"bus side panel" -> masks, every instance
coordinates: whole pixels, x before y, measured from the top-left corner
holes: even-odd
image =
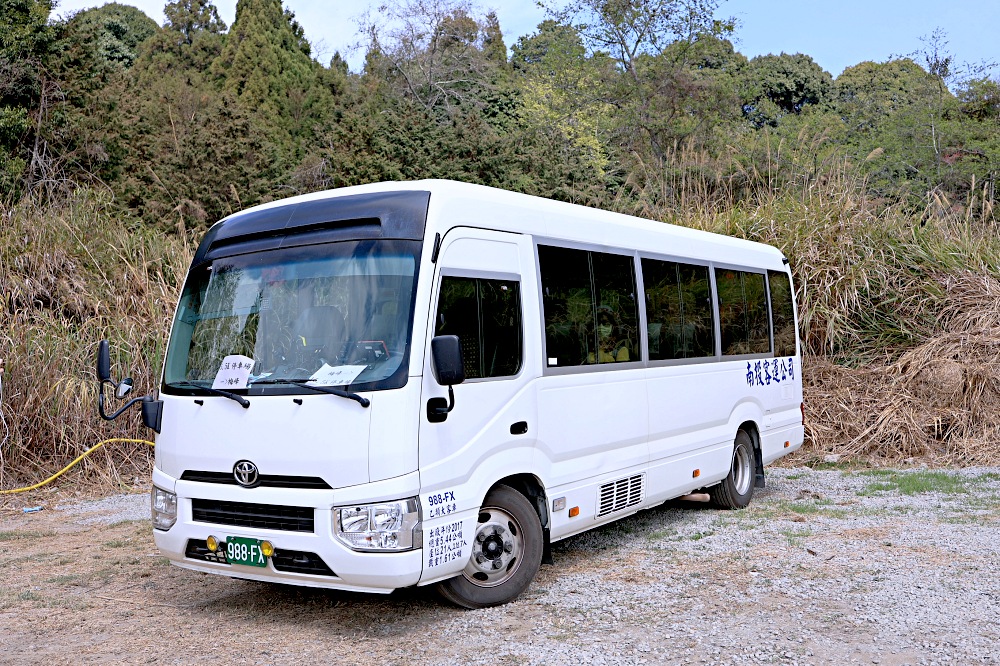
[[[662,501],[724,478],[729,469],[735,430],[732,420],[735,406],[746,393],[738,367],[732,364],[715,362],[678,366],[651,368],[647,371],[650,400],[649,419],[651,462],[649,492],[651,501]]]
[[[538,381],[538,441],[539,457],[547,468],[549,481],[554,487],[582,479],[589,479],[648,462],[646,390],[643,369],[601,373],[582,373],[544,377]]]
[[[545,377],[539,380],[537,393],[539,426],[536,455],[549,498],[565,497],[567,506],[551,515],[551,539],[556,540],[596,525],[628,515],[641,507],[633,504],[625,510],[597,518],[600,486],[644,473],[649,460],[646,417],[647,407],[644,370],[640,368],[600,373],[578,373]],[[568,514],[575,506],[580,514],[572,518]]]
[[[799,449],[804,442],[804,427],[801,408],[803,398],[801,380],[801,366],[799,357],[779,359],[779,367],[782,362],[793,369],[791,374],[780,374],[781,381],[765,387],[768,398],[768,413],[764,420],[764,427],[761,432],[761,451],[764,464]]]
[[[560,486],[550,486],[547,490],[551,508],[551,501],[557,498],[565,499],[565,509],[551,512],[550,539],[554,542],[577,534],[599,525],[623,518],[635,513],[645,505],[639,504],[629,506],[624,509],[599,517],[600,492],[601,486],[611,483],[623,478],[628,479],[647,473],[647,465],[643,464],[617,470],[613,472],[596,477],[572,481]],[[580,510],[576,516],[569,516],[569,510],[574,508]]]
[[[762,461],[765,465],[784,455],[791,453],[801,448],[804,440],[804,427],[800,424],[770,430],[761,434]]]
[[[736,429],[743,423],[752,422],[757,429],[762,460],[765,465],[781,456],[798,449],[802,443],[802,428],[800,407],[802,392],[797,358],[769,358],[737,361],[732,364],[735,368],[734,381],[743,376],[744,387],[742,391],[745,398],[735,409],[730,421],[731,431],[735,437]],[[783,446],[787,440],[789,447]]]

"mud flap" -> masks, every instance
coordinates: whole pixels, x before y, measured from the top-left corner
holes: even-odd
[[[754,487],[757,488],[765,488],[765,479],[764,466],[762,460],[762,455],[760,449],[755,446],[754,449],[756,465],[756,469]]]

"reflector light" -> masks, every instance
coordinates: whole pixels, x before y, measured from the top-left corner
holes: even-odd
[[[700,469],[695,469],[694,471],[693,469],[692,476],[694,478],[696,478],[700,476]]]
[[[579,507],[578,506],[570,508],[568,513],[569,517],[575,517],[579,515],[580,511]]]

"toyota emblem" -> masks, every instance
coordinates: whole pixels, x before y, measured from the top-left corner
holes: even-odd
[[[257,466],[252,462],[248,460],[240,460],[234,465],[233,474],[236,481],[239,485],[247,488],[251,488],[255,487],[259,484],[260,480],[259,472]]]

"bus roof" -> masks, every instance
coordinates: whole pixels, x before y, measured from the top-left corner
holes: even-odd
[[[429,179],[425,180],[381,182],[310,193],[262,204],[227,217],[217,223],[206,237],[217,235],[226,225],[242,226],[241,222],[265,212],[276,213],[278,208],[328,201],[343,197],[410,192],[430,193],[424,236],[430,238],[436,233],[444,234],[455,226],[471,226],[531,235],[539,238],[611,248],[634,249],[660,255],[686,257],[729,263],[782,269],[783,254],[774,247],[756,242],[603,210],[485,186],[446,180]],[[419,203],[411,197],[403,197],[413,204]]]

